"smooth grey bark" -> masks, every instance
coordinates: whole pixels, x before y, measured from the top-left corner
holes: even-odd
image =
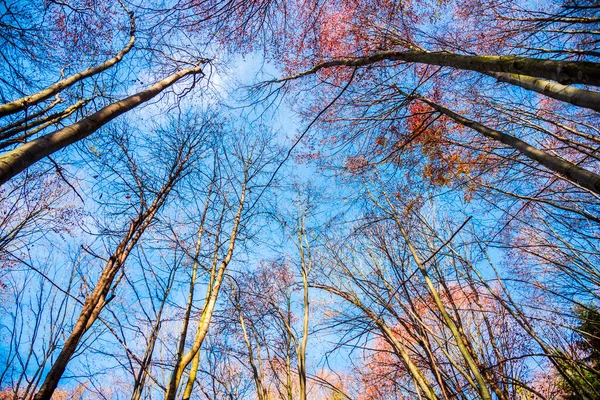
[[[187,75],[194,75],[202,72],[201,67],[197,66],[179,71],[162,80],[145,90],[109,105],[80,121],[26,143],[0,156],[0,185],[5,183],[13,177],[38,161],[69,145],[87,137],[112,120],[151,99]]]
[[[85,70],[72,75],[32,95],[26,96],[8,103],[0,105],[0,118],[9,115],[22,111],[31,106],[41,102],[84,79],[104,71],[110,68],[121,61],[124,56],[133,48],[135,41],[135,32],[136,28],[134,14],[123,6],[126,11],[129,15],[130,23],[130,38],[126,46],[111,59],[97,66],[89,68]]]
[[[577,106],[591,109],[600,112],[600,93],[593,91],[582,89],[567,85],[563,85],[559,83],[529,76],[509,73],[495,73],[487,73],[502,82],[504,82],[524,88],[564,102],[572,104]]]
[[[524,75],[552,80],[564,84],[586,84],[600,87],[600,64],[591,62],[550,60],[513,56],[493,56],[479,55],[475,56],[444,52],[431,52],[420,50],[408,50],[406,51],[382,51],[364,57],[342,58],[321,63],[308,70],[292,76],[284,78],[278,81],[285,81],[295,79],[315,73],[320,70],[338,66],[361,67],[384,61],[398,61],[450,67],[458,69],[474,71],[487,74],[494,72]]]
[[[435,110],[449,117],[456,122],[472,129],[491,139],[507,145],[518,151],[522,154],[549,169],[559,174],[589,190],[600,195],[600,175],[596,174],[568,161],[552,155],[534,147],[522,140],[510,135],[488,127],[477,122],[464,117],[437,103],[429,99],[417,95],[416,98],[424,102],[430,106]]]

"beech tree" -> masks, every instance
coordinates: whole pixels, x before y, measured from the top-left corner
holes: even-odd
[[[277,154],[271,146],[268,134],[264,133],[256,135],[252,130],[237,132],[240,137],[229,137],[214,145],[214,166],[204,207],[198,225],[197,231],[191,256],[191,272],[186,304],[177,346],[174,355],[175,361],[171,371],[171,376],[166,386],[165,398],[171,399],[176,397],[180,387],[183,388],[183,398],[190,398],[194,386],[200,360],[200,350],[208,332],[226,276],[228,267],[232,260],[237,243],[242,235],[248,235],[246,226],[254,212],[251,208],[260,199],[250,195],[253,188],[257,190],[259,197],[264,184],[262,181],[269,168],[267,161]],[[200,311],[192,314],[192,308],[197,307],[196,302],[197,281],[201,277],[207,287]],[[186,383],[183,387],[184,372],[189,368]],[[208,219],[212,220],[211,226],[207,227]],[[192,339],[188,346],[188,338]]]
[[[298,74],[291,74],[277,82],[304,79],[312,75],[336,85],[348,79],[352,70],[356,71],[351,88],[346,91],[346,101],[329,110],[330,121],[337,121],[353,134],[334,135],[336,142],[353,140],[355,146],[357,135],[366,135],[361,156],[373,162],[383,162],[400,157],[399,152],[418,143],[423,132],[429,125],[406,132],[406,139],[399,138],[395,132],[412,129],[400,123],[404,119],[418,118],[423,113],[432,114],[446,133],[432,137],[430,146],[438,148],[448,173],[460,173],[460,164],[468,165],[473,162],[464,151],[453,151],[447,148],[446,142],[469,148],[465,131],[471,129],[493,141],[506,146],[578,186],[598,195],[598,176],[594,159],[583,153],[585,131],[579,139],[573,138],[560,114],[574,106],[596,110],[598,92],[586,88],[597,86],[590,77],[600,70],[592,52],[583,51],[576,56],[567,56],[559,49],[563,42],[570,43],[576,40],[593,41],[595,33],[568,29],[563,26],[594,24],[595,19],[588,13],[593,9],[570,4],[541,5],[539,10],[514,2],[509,5],[489,5],[489,11],[480,4],[474,10],[484,15],[489,34],[485,36],[473,36],[471,29],[459,30],[457,23],[444,24],[439,17],[440,13],[454,13],[457,21],[474,22],[468,2],[443,2],[436,5],[426,2],[410,3],[334,2],[323,4],[310,25],[303,22],[296,40],[292,39],[294,52],[287,56],[289,69],[300,70]],[[516,91],[510,87],[518,86],[525,97],[531,91],[541,94],[540,101],[549,98],[559,100],[553,107],[562,110],[549,121],[555,127],[546,131],[538,119],[538,110],[553,102],[549,99],[531,112],[535,126],[524,129],[521,124],[518,130],[522,135],[533,129],[536,135],[552,135],[568,145],[568,150],[550,145],[540,148],[506,130],[506,118],[486,113],[476,104],[482,96],[502,95],[502,91]],[[532,49],[527,52],[519,42],[526,35],[530,36],[526,43],[534,42],[547,32],[530,29],[524,21],[535,21],[541,15],[556,15],[553,26],[556,35],[546,39],[548,50],[542,58]],[[504,88],[489,84],[488,76],[510,85]],[[587,95],[591,96],[588,104],[573,100]],[[594,119],[596,114],[581,110],[582,114]],[[317,26],[316,30],[302,30],[304,26]],[[455,84],[456,78],[468,83]],[[560,133],[553,130],[561,124]],[[488,54],[493,45],[495,54]],[[588,85],[581,89],[576,84]],[[426,108],[417,107],[425,102]],[[300,14],[310,20],[310,15]],[[516,23],[519,29],[512,30]]]
[[[597,336],[599,299],[600,125],[599,5],[595,1],[384,0],[262,1],[12,0],[0,4],[0,397],[16,399],[86,398],[327,399],[598,399]]]
[[[312,226],[319,195],[308,186],[296,185],[290,194],[290,204],[287,198],[277,209],[278,229],[282,230],[282,247],[290,248],[276,260],[263,260],[250,271],[231,277],[229,299],[231,306],[224,314],[224,319],[219,325],[238,338],[238,350],[254,382],[256,396],[264,400],[276,397],[289,399],[298,398],[309,398],[317,393],[326,393],[333,386],[325,379],[317,379],[311,367],[307,366],[307,357],[310,352],[309,337],[313,328],[311,323],[317,313],[311,304],[310,283],[315,267],[311,244],[317,232]]]
[[[0,46],[7,49],[4,68],[14,81],[3,81],[0,115],[3,125],[0,129],[0,147],[5,151],[0,157],[0,185],[37,162],[91,135],[114,119],[154,99],[187,77],[192,77],[184,93],[189,92],[205,74],[211,59],[200,51],[185,50],[174,56],[184,35],[191,35],[206,48],[214,42],[215,27],[198,27],[205,21],[215,20],[215,26],[235,18],[236,23],[251,23],[255,13],[267,8],[268,4],[247,8],[233,2],[223,6],[188,3],[162,4],[146,7],[142,4],[126,4],[122,1],[112,2],[78,0],[72,3],[64,2],[30,2],[9,4],[2,15],[5,31]],[[34,77],[41,83],[34,82],[23,70],[27,63],[39,68],[46,67],[56,75]],[[155,83],[148,85],[137,77],[130,81],[139,82],[141,86],[132,88],[126,81],[132,75],[146,75]],[[147,72],[137,67],[135,63],[159,55],[160,61],[143,62],[151,69]],[[171,9],[180,14],[178,18],[192,18],[191,25],[171,20]],[[78,60],[85,53],[95,54],[92,60]],[[114,51],[112,42],[125,41],[118,50]],[[30,44],[39,42],[39,49],[26,49]],[[138,53],[131,62],[124,62],[132,53]],[[112,56],[102,61],[96,55],[108,55]],[[65,65],[71,70],[70,76],[65,71]],[[110,84],[103,82],[107,73]],[[123,90],[130,91],[130,95],[122,95]],[[33,28],[38,23],[43,29]],[[198,45],[190,42],[191,47]]]
[[[125,168],[123,172],[112,169],[122,177],[133,181],[124,183],[134,190],[140,202],[116,248],[108,258],[96,283],[90,284],[91,288],[86,295],[75,323],[34,398],[39,399],[49,399],[56,388],[70,360],[76,351],[83,336],[91,328],[98,318],[101,312],[113,298],[115,289],[118,283],[117,276],[123,268],[131,252],[143,234],[151,224],[165,202],[169,194],[181,179],[185,177],[189,172],[190,165],[195,159],[204,142],[207,128],[200,126],[194,126],[182,130],[187,133],[183,137],[171,136],[175,141],[171,148],[163,147],[165,151],[164,155],[171,158],[170,164],[165,165],[166,175],[158,187],[152,187],[152,183],[140,179],[144,174],[127,145],[127,139],[122,138],[117,140],[123,153],[122,160]]]
[[[538,394],[524,372],[512,360],[529,358],[533,359],[537,356],[533,339],[522,339],[525,333],[511,314],[495,296],[481,289],[480,276],[473,276],[469,269],[478,267],[464,264],[454,242],[459,231],[450,232],[447,237],[432,237],[428,229],[420,230],[415,222],[404,219],[411,226],[412,238],[405,227],[399,228],[391,210],[387,209],[390,214],[387,219],[376,214],[371,216],[374,221],[356,229],[355,238],[340,251],[336,243],[328,256],[330,265],[322,282],[314,285],[336,296],[352,307],[330,323],[347,323],[359,334],[372,335],[371,344],[364,349],[368,353],[363,388],[372,398],[383,398],[398,393],[407,398],[420,395],[426,398],[463,398],[493,396],[499,398],[510,398],[518,393]],[[535,335],[542,335],[535,327]],[[421,251],[430,253],[421,257]]]

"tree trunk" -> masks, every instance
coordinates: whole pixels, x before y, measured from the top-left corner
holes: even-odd
[[[308,70],[296,75],[285,78],[282,81],[295,79],[315,73],[319,70],[338,66],[361,67],[384,61],[399,61],[449,67],[479,72],[486,74],[493,72],[515,74],[548,79],[564,84],[586,84],[600,87],[600,64],[591,62],[547,60],[513,56],[490,56],[480,55],[474,56],[445,52],[411,51],[384,51],[361,57],[338,59],[321,63]]]
[[[555,82],[529,76],[510,73],[504,73],[492,72],[487,74],[494,77],[500,81],[525,88],[555,99],[581,107],[588,108],[596,111],[600,111],[600,93],[592,91],[581,89],[571,86],[565,85]]]
[[[0,106],[0,118],[16,113],[41,102],[84,79],[104,71],[110,68],[122,60],[123,57],[133,48],[135,41],[135,21],[133,12],[125,9],[129,15],[130,21],[130,38],[126,46],[118,53],[114,57],[100,65],[84,70],[62,80],[35,94],[18,99]]]
[[[0,156],[0,185],[4,183],[19,173],[40,160],[69,145],[87,137],[115,118],[148,101],[185,76],[200,73],[202,68],[198,67],[182,70],[168,77],[145,90],[119,101],[115,102],[78,122],[22,145]]]
[[[459,124],[471,128],[489,138],[507,145],[518,151],[527,157],[539,163],[550,170],[559,174],[589,190],[600,195],[600,176],[577,165],[542,151],[515,137],[487,127],[481,124],[466,118],[448,109],[429,99],[419,96],[417,98],[430,106],[437,111],[449,117]]]
[[[172,374],[164,399],[167,400],[174,400],[184,371],[200,350],[202,344],[206,336],[218,297],[219,291],[224,277],[225,271],[233,255],[238,231],[245,200],[247,180],[246,172],[245,174],[238,209],[236,213],[229,241],[229,246],[227,252],[218,269],[216,274],[209,287],[209,292],[198,325],[194,342],[191,349],[182,357],[178,361]],[[197,368],[190,371],[190,375],[188,379],[190,393],[193,385]]]
[[[173,174],[161,189],[148,209],[130,223],[128,231],[108,261],[91,294],[86,298],[77,321],[56,360],[52,366],[41,387],[34,397],[34,400],[50,400],[62,376],[82,337],[97,319],[100,312],[107,303],[107,297],[117,273],[123,265],[136,244],[163,204],[175,184],[183,169],[183,165],[187,160],[187,156],[178,167],[174,169]]]

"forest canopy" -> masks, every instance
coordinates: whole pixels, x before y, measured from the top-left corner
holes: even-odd
[[[596,400],[600,395],[600,5],[594,0],[69,0],[1,0],[0,9],[0,399],[258,399]]]

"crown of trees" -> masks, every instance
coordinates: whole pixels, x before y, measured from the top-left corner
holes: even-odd
[[[160,398],[355,399],[600,399],[600,91],[600,4],[591,0],[498,1],[484,0],[149,0],[6,0],[0,7],[0,399]]]

